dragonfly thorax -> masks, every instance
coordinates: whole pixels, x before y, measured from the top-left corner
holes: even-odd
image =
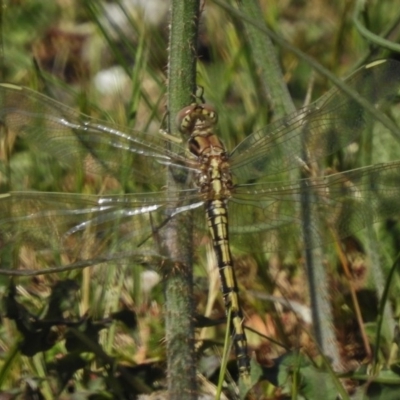
[[[208,156],[206,154],[203,158],[203,162],[201,165],[201,169],[197,177],[197,185],[205,200],[226,200],[231,197],[233,187],[232,178],[229,167],[229,164],[226,158],[219,156]]]
[[[198,164],[198,173],[196,179],[196,183],[205,200],[227,200],[231,195],[231,191],[233,186],[227,152],[223,143],[213,131],[217,122],[217,114],[211,106],[204,104],[193,104],[181,110],[177,117],[177,123],[181,132],[190,136],[188,143],[189,151],[196,157]]]

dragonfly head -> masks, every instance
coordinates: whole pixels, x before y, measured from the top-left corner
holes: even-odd
[[[211,129],[217,124],[218,116],[215,110],[212,106],[205,104],[199,104],[195,103],[182,109],[178,114],[176,118],[176,123],[178,128],[180,132],[187,135],[191,135],[195,131],[206,131]]]

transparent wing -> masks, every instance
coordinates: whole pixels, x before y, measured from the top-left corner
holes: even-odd
[[[311,220],[309,228],[312,233],[313,243],[304,243],[305,247],[315,247],[339,238],[344,238],[380,220],[398,215],[400,211],[400,161],[376,165],[320,177],[288,182],[277,182],[236,186],[234,195],[229,204],[230,233],[234,244],[253,243],[260,244],[260,251],[290,250],[290,245],[302,243],[302,225],[305,221],[299,213],[299,206],[303,196],[307,194],[310,202],[310,215],[316,218]]]
[[[356,140],[365,128],[370,120],[370,116],[359,104],[337,88],[334,88],[314,103],[281,120],[275,122],[249,136],[238,145],[231,154],[231,170],[239,183],[262,181],[264,177],[280,173],[301,166],[301,148],[306,149],[308,162],[312,162],[335,152]],[[346,80],[346,84],[355,90],[370,103],[378,105],[398,94],[400,87],[400,63],[393,60],[387,60],[370,68],[366,66],[357,71]]]
[[[134,177],[135,182],[149,182],[160,190],[165,181],[165,173],[164,169],[166,165],[174,165],[177,173],[187,173],[187,166],[190,162],[185,156],[185,149],[159,134],[143,133],[118,127],[103,121],[99,121],[80,113],[30,89],[7,84],[0,84],[0,119],[8,135],[17,135],[26,140],[37,149],[48,153],[60,162],[71,168],[84,168],[89,171],[96,173],[112,174],[118,178],[126,176]]]
[[[6,194],[0,196],[0,227],[2,243],[22,244],[42,251],[47,261],[46,265],[70,263],[85,259],[97,259],[104,257],[136,256],[161,254],[158,236],[167,221],[165,210],[173,203],[176,213],[194,211],[193,221],[205,225],[203,204],[196,190],[187,190],[184,198],[166,199],[163,192],[149,194],[101,197],[56,193],[24,192]],[[313,219],[309,227],[312,232],[313,242],[303,244],[307,247],[318,246],[345,237],[378,221],[400,213],[400,161],[391,163],[381,164],[326,176],[289,182],[278,182],[237,186],[228,206],[231,239],[233,244],[242,248],[250,244],[253,250],[263,252],[283,250],[288,251],[295,249],[302,240],[302,219],[299,213],[299,205],[305,193],[309,196]],[[50,255],[52,262],[48,262]]]
[[[204,208],[196,190],[179,191],[179,196],[174,197],[169,194],[167,199],[165,192],[117,196],[100,196],[59,193],[29,192],[13,192],[0,195],[0,216],[1,248],[5,249],[9,245],[17,248],[21,246],[30,247],[41,254],[47,260],[46,265],[51,266],[68,264],[82,260],[125,255],[131,257],[147,254],[161,254],[161,247],[157,240],[168,219],[167,209],[172,208],[175,214],[200,209],[201,218],[204,223]]]

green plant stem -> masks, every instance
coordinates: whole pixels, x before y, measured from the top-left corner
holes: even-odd
[[[333,319],[328,287],[327,275],[323,264],[321,250],[308,248],[304,250],[306,263],[307,278],[309,287],[315,337],[317,341],[319,348],[333,360],[333,365],[335,369],[339,368],[340,360],[334,328]],[[247,34],[249,46],[257,69],[261,87],[266,91],[273,109],[275,118],[280,118],[295,111],[295,107],[283,78],[274,46],[270,38],[252,24],[245,23],[245,29]],[[307,220],[314,218],[310,205],[312,201],[312,194],[303,187],[301,204],[303,219],[303,235],[306,243],[313,243],[312,233],[308,227],[311,222]],[[264,25],[263,16],[257,0],[239,1],[239,9],[258,25]],[[292,180],[298,176],[291,176]],[[293,170],[293,175],[297,172]],[[299,150],[301,145],[299,142]]]
[[[250,48],[261,84],[261,88],[265,91],[273,108],[275,118],[281,118],[290,113],[294,112],[295,108],[289,92],[285,83],[273,43],[269,37],[261,32],[251,24],[245,23],[245,29],[248,40],[248,44]],[[245,14],[258,24],[264,24],[262,11],[257,0],[239,1],[239,8]]]
[[[376,291],[380,300],[376,338],[375,345],[375,350],[373,353],[373,367],[377,369],[378,356],[380,353],[380,341],[382,334],[389,342],[393,341],[395,333],[395,319],[391,305],[387,297],[388,293],[386,290],[387,283],[386,279],[381,259],[382,249],[373,226],[368,226],[366,231],[367,242],[366,253],[370,261],[370,271]],[[373,130],[371,126],[366,130],[364,149],[363,165],[371,165],[374,150],[373,141]],[[369,184],[372,191],[375,183],[371,179]],[[392,279],[394,275],[390,274],[388,278]],[[399,261],[396,259],[395,264]]]
[[[191,239],[193,232],[189,212],[173,218],[166,227],[163,243],[169,261],[164,265],[165,314],[168,373],[168,391],[171,399],[196,399],[196,362],[194,342],[192,252]],[[193,102],[193,96],[196,86],[196,57],[197,35],[199,16],[199,0],[182,1],[174,0],[171,6],[171,14],[168,69],[168,130],[173,133],[176,129],[173,123],[179,110],[183,107]],[[167,181],[167,191],[172,195],[181,187],[168,172]],[[172,214],[175,205],[171,204],[171,209],[167,210],[167,214]]]
[[[365,5],[365,0],[358,0],[355,7],[353,17],[353,22],[356,28],[360,34],[367,40],[376,45],[398,53],[400,50],[400,45],[375,34],[369,30],[360,22],[359,17]]]

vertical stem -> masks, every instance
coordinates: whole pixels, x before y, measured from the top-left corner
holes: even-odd
[[[163,239],[168,260],[164,266],[165,296],[165,316],[168,370],[168,391],[171,399],[196,399],[196,361],[194,343],[192,254],[191,242],[192,232],[189,212],[173,217],[166,227]],[[199,18],[199,0],[172,0],[171,15],[169,51],[168,76],[168,131],[175,131],[173,122],[178,111],[183,107],[193,102],[193,95],[195,91],[197,34]],[[167,192],[177,194],[180,188],[180,183],[175,180],[170,171],[168,171],[167,182]],[[167,215],[173,212],[174,207],[172,203]]]
[[[3,32],[4,8],[5,10],[6,5],[3,0],[0,0],[0,82],[4,81],[5,71],[4,53]]]
[[[199,19],[199,0],[191,0],[185,1],[173,0],[171,8],[171,18],[169,48],[168,77],[168,100],[169,122],[169,129],[173,131],[176,127],[170,122],[175,120],[175,117],[180,109],[194,101],[194,95],[196,87],[196,57],[197,39]]]
[[[273,109],[275,119],[281,118],[290,113],[295,111],[295,107],[292,100],[289,92],[284,80],[275,48],[270,38],[253,25],[245,22],[244,23],[247,39],[254,61],[257,67],[257,71],[260,79],[261,89],[265,92]],[[264,25],[265,24],[262,12],[258,0],[242,0],[238,2],[240,11],[241,10],[256,23]]]
[[[321,249],[317,248],[309,248],[314,246],[318,243],[314,227],[319,225],[318,216],[311,206],[313,193],[310,192],[304,179],[302,180],[301,201],[301,219],[303,236],[306,246],[304,251],[306,268],[306,274],[309,288],[313,325],[313,330],[316,342],[323,354],[329,356],[332,360],[332,366],[334,370],[341,370],[341,361],[334,326],[328,278],[322,259]]]
[[[302,200],[300,205],[302,217],[302,226],[303,238],[306,245],[305,251],[306,273],[309,287],[314,329],[316,340],[322,351],[333,359],[334,368],[338,368],[340,364],[330,302],[327,277],[322,260],[321,249],[311,249],[316,239],[311,228],[313,219],[316,220],[317,215],[313,215],[311,198],[312,194],[307,192],[307,188],[305,184],[302,191]],[[253,25],[245,22],[244,24],[248,40],[261,82],[261,86],[267,93],[273,108],[275,118],[280,118],[296,110],[284,81],[274,46],[270,38]],[[239,8],[257,24],[264,25],[263,17],[260,6],[256,0],[239,1]],[[296,179],[299,171],[293,170],[290,175],[290,179]],[[299,141],[299,150],[301,145]]]
[[[381,257],[382,253],[381,247],[377,238],[376,232],[373,226],[367,225],[367,242],[366,253],[370,261],[370,266],[371,274],[379,299],[383,299],[385,284],[385,279]],[[395,319],[389,302],[384,304],[383,312],[384,314],[384,323],[382,329],[387,339],[392,340],[395,333]],[[374,148],[373,143],[373,130],[371,126],[366,131],[364,143],[365,150],[362,165],[373,165],[373,152]],[[370,189],[373,190],[374,182],[370,178],[369,183]]]

